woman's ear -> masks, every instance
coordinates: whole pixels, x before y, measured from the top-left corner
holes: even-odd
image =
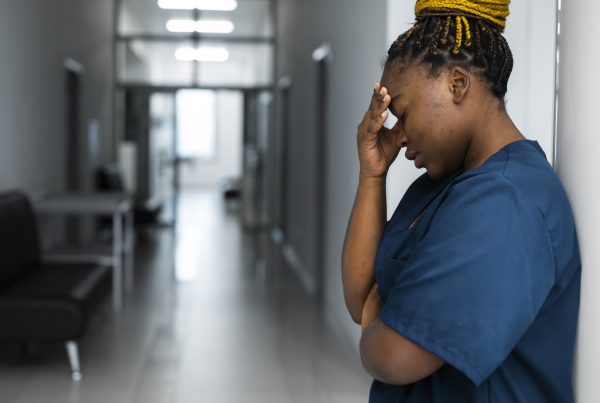
[[[469,90],[471,82],[470,77],[470,72],[467,70],[459,66],[454,66],[450,71],[449,78],[450,84],[450,88],[452,95],[453,102],[456,104],[460,104],[463,101]]]

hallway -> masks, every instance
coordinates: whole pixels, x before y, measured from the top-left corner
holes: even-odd
[[[252,234],[243,230],[238,219],[238,205],[225,203],[216,189],[184,193],[179,202],[177,235],[170,229],[153,229],[139,236],[136,265],[136,289],[128,297],[121,313],[108,311],[94,320],[81,344],[83,379],[79,384],[71,381],[61,345],[32,346],[27,358],[3,357],[0,363],[0,401],[4,403],[71,402],[101,403],[105,402],[184,403],[192,402],[309,403],[366,402],[370,382],[350,341],[338,339],[323,323],[319,310],[266,234]]]

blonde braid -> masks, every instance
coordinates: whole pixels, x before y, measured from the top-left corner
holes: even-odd
[[[423,11],[432,9],[437,10],[441,9],[452,10],[458,10],[486,20],[498,26],[503,30],[505,27],[506,19],[510,13],[509,8],[510,0],[417,0],[415,7],[415,13],[418,17]]]
[[[468,20],[464,14],[486,20],[498,26],[503,30],[506,23],[506,17],[510,14],[509,9],[510,0],[417,0],[415,7],[416,16],[435,15],[452,10],[457,10],[460,14],[456,16],[456,39],[453,53],[458,54],[463,44],[463,30],[466,37],[465,46],[469,47],[473,44],[471,40],[472,36],[471,28]]]
[[[465,46],[470,47],[472,43],[471,38],[472,38],[470,25],[467,18],[465,16],[461,16],[461,17],[464,27],[466,33],[466,37]]]
[[[462,19],[460,16],[456,16],[456,26],[455,45],[453,51],[454,54],[459,54],[460,50],[462,46]]]

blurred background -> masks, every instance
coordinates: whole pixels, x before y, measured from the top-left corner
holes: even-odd
[[[414,21],[414,0],[303,0],[2,0],[0,11],[0,239],[4,243],[0,257],[0,402],[68,402],[366,402],[371,380],[362,367],[358,353],[359,330],[346,311],[341,286],[341,250],[358,180],[355,130],[368,106],[373,86],[379,79],[389,44]],[[598,315],[600,280],[594,269],[598,262],[599,189],[597,100],[600,84],[595,69],[600,57],[594,46],[600,31],[592,18],[600,12],[600,5],[590,0],[512,2],[506,35],[516,59],[509,86],[507,108],[522,133],[539,142],[567,188],[577,220],[584,264],[581,312],[575,378],[578,402],[596,402],[600,392],[595,376],[600,357]],[[388,212],[390,216],[409,184],[422,173],[400,157],[388,175]]]

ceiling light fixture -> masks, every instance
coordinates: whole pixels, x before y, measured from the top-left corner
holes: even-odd
[[[196,31],[202,33],[232,33],[235,27],[231,21],[226,20],[200,20],[196,22]]]
[[[166,29],[170,32],[183,32],[190,33],[195,31],[196,27],[196,22],[193,20],[169,20],[166,24]]]
[[[163,9],[177,9],[190,10],[195,9],[217,11],[230,11],[235,10],[238,6],[238,2],[235,0],[158,0],[158,6]]]
[[[169,20],[166,25],[167,30],[171,32],[182,32],[189,33],[193,32],[206,33],[222,33],[224,34],[233,32],[235,26],[231,21],[223,20],[201,20],[197,21],[191,20]]]
[[[227,49],[220,47],[201,47],[196,49],[188,47],[183,47],[176,50],[175,55],[176,59],[180,61],[185,61],[214,62],[226,62],[229,58],[229,52]]]

